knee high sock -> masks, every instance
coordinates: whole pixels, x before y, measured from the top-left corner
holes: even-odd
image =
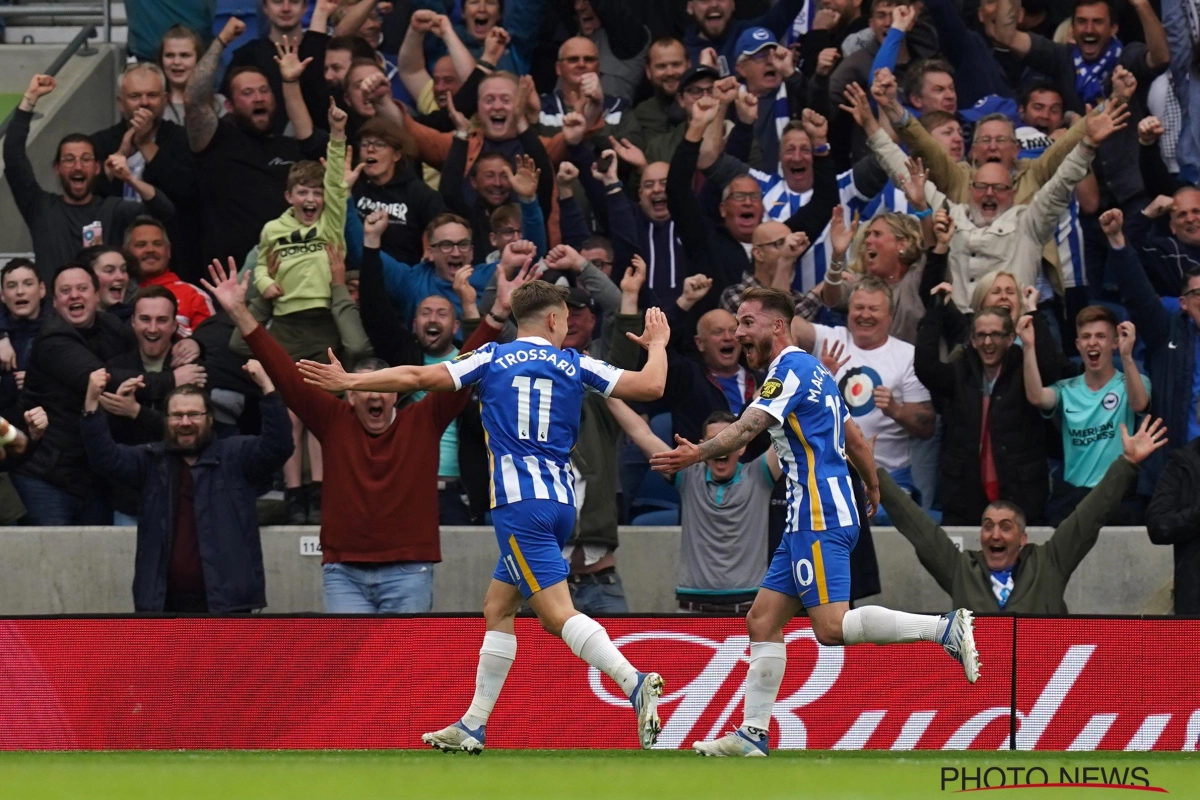
[[[786,665],[786,644],[771,642],[751,642],[748,674],[747,674],[742,728],[753,727],[763,732],[768,731],[773,708],[783,677]]]
[[[847,611],[842,622],[844,644],[849,645],[865,643],[881,644],[920,641],[940,641],[948,623],[945,617],[933,615],[920,615],[902,612],[877,606],[865,606]]]
[[[612,643],[606,631],[598,622],[583,614],[577,614],[568,619],[562,628],[561,637],[574,654],[613,679],[629,697],[637,684],[637,671],[633,666]]]
[[[474,730],[487,723],[517,652],[517,640],[514,635],[499,631],[488,631],[485,635],[481,648],[477,670],[476,687],[472,703],[461,721],[469,728]]]

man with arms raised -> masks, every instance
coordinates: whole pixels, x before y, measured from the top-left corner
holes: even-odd
[[[334,359],[329,366],[303,360],[299,367],[306,380],[330,391],[454,391],[478,382],[482,415],[492,459],[493,522],[501,554],[483,606],[488,631],[483,640],[473,702],[461,720],[441,730],[422,735],[425,742],[442,751],[479,753],[485,747],[485,726],[516,655],[514,616],[524,600],[528,602],[547,631],[563,639],[575,654],[613,679],[630,699],[638,718],[638,736],[643,750],[652,747],[661,728],[656,708],[664,683],[659,673],[637,671],[612,643],[601,624],[574,609],[566,581],[569,569],[561,551],[576,524],[575,493],[569,454],[578,436],[583,394],[587,387],[619,399],[649,401],[662,396],[666,375],[666,347],[671,330],[657,307],[647,312],[646,334],[636,339],[650,351],[646,367],[639,372],[622,370],[572,350],[560,350],[568,331],[567,288],[531,280],[512,293],[511,307],[518,324],[516,341],[503,345],[486,345],[451,362],[421,367],[402,366],[366,374],[347,375]]]
[[[796,348],[791,340],[792,300],[780,291],[748,289],[738,310],[738,337],[751,368],[770,370],[758,397],[738,421],[699,446],[677,436],[677,448],[651,457],[652,468],[669,474],[738,449],[768,427],[788,481],[789,524],[747,618],[750,646],[743,725],[714,742],[696,742],[693,749],[706,756],[767,756],[769,723],[787,660],[782,627],[803,609],[807,610],[817,641],[825,646],[926,641],[938,642],[963,666],[970,683],[979,679],[979,661],[974,642],[972,614],[963,608],[942,616],[908,614],[872,605],[850,610],[850,553],[858,536],[859,524],[847,456],[864,480],[870,504],[879,506],[879,484],[871,448],[847,412],[832,376],[814,357]]]
[[[174,206],[166,195],[133,174],[124,155],[114,154],[101,164],[94,141],[84,134],[72,133],[60,140],[54,162],[54,171],[61,187],[61,193],[45,191],[39,184],[26,151],[26,144],[37,101],[54,90],[57,81],[49,75],[34,75],[13,116],[2,147],[5,175],[17,206],[29,229],[35,253],[34,259],[42,280],[49,281],[59,266],[73,259],[82,247],[118,242],[131,220],[145,212],[165,221],[174,215]],[[114,178],[131,186],[141,201],[99,196],[94,191],[103,167]]]

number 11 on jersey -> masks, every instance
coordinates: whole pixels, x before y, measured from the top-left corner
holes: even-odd
[[[532,379],[526,375],[513,378],[513,386],[518,390],[518,438],[524,440],[530,439],[530,431],[532,390],[538,393],[537,414],[537,441],[544,442],[548,440],[549,432],[553,383],[551,379],[545,378]]]

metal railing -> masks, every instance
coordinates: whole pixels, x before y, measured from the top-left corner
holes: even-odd
[[[53,25],[56,18],[68,18],[74,22],[83,20],[89,23],[100,23],[104,42],[112,42],[112,0],[93,0],[95,2],[54,4],[50,3],[9,6],[0,6],[0,19],[28,17],[35,18],[49,18]]]
[[[96,27],[88,26],[81,29],[72,40],[47,68],[44,74],[55,76],[67,62],[72,57],[84,47],[89,39],[97,36]],[[0,137],[4,137],[16,108],[0,123]]]

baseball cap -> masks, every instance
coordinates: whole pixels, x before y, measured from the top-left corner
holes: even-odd
[[[764,48],[777,46],[778,42],[774,34],[766,28],[757,26],[746,29],[737,39],[735,50],[738,60],[755,54]]]
[[[982,98],[972,107],[959,112],[962,118],[973,123],[990,114],[997,113],[1002,113],[1016,124],[1019,119],[1018,107],[1014,100],[997,95],[989,95]]]
[[[687,70],[681,79],[679,86],[679,91],[681,92],[693,83],[703,79],[711,79],[714,81],[720,80],[721,76],[718,70],[708,66],[702,65],[698,65]]]
[[[585,289],[575,286],[570,289],[566,302],[569,307],[582,309],[586,308],[595,313],[597,309],[595,300]]]

